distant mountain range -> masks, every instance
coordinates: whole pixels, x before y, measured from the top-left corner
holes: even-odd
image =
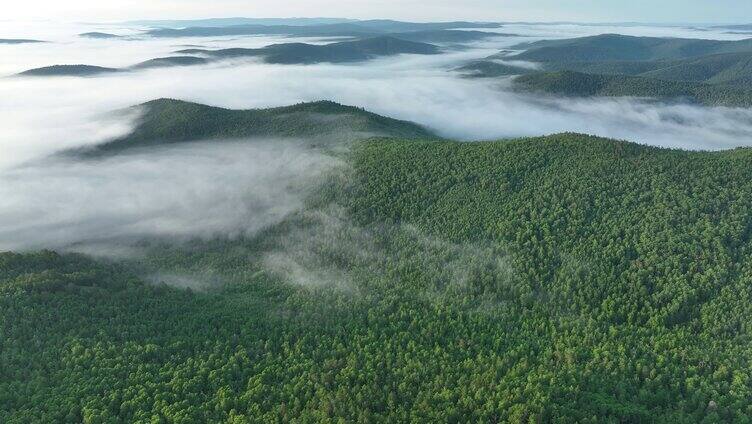
[[[418,23],[384,20],[372,20],[368,21],[351,21],[336,23],[308,25],[291,25],[287,24],[275,25],[252,24],[223,26],[190,26],[182,28],[158,28],[147,31],[147,35],[155,37],[196,37],[219,36],[260,35],[279,35],[309,37],[324,37],[339,36],[360,37],[419,31],[431,31],[457,29],[499,28],[501,24],[491,23],[461,22]]]
[[[79,36],[84,38],[103,39],[113,39],[122,38],[121,36],[113,34],[101,32],[85,32],[87,33],[83,33],[79,34]]]
[[[233,17],[231,18],[217,18],[186,20],[141,20],[125,22],[124,24],[145,26],[157,28],[176,28],[199,27],[222,27],[242,25],[282,25],[299,26],[322,25],[355,22],[358,20],[341,18],[255,18]]]
[[[244,57],[262,57],[266,63],[285,64],[307,64],[325,62],[333,63],[363,61],[381,56],[390,56],[400,54],[413,54],[430,55],[439,53],[439,49],[435,46],[430,44],[408,41],[388,36],[382,36],[360,40],[334,43],[323,45],[316,45],[301,43],[293,43],[277,44],[258,49],[248,49],[238,48],[214,50],[198,49],[189,49],[176,51],[180,54],[199,55],[218,59]]]
[[[46,42],[41,40],[27,39],[0,39],[0,44],[15,44],[36,43],[43,43]]]
[[[177,51],[178,56],[151,59],[125,68],[111,68],[79,64],[75,65],[56,65],[28,70],[20,73],[19,76],[88,76],[152,68],[198,65],[231,58],[248,57],[258,57],[268,63],[281,64],[309,64],[325,62],[337,63],[363,61],[383,56],[390,56],[400,54],[411,54],[430,55],[440,53],[439,48],[430,44],[408,41],[385,36],[321,45],[299,43],[276,44],[257,49],[236,48],[215,50],[197,49],[188,49]]]
[[[715,28],[727,29],[729,30],[748,31],[752,31],[752,24],[742,24],[740,25],[732,25],[716,26]]]
[[[669,38],[637,37],[614,34],[606,34],[597,36],[560,40],[549,40],[523,44],[515,47],[527,49],[522,53],[518,55],[514,59],[538,62],[584,62],[677,60],[717,54],[748,52],[752,52],[752,39],[733,41]]]
[[[438,30],[427,30],[404,32],[394,33],[390,33],[389,36],[404,40],[419,42],[434,43],[464,43],[486,39],[494,37],[516,37],[519,35],[508,33],[499,33],[482,31],[449,29],[442,29]]]
[[[750,107],[752,103],[752,40],[728,41],[670,38],[639,37],[606,34],[598,36],[559,40],[549,40],[517,45],[515,49],[527,49],[520,54],[512,55],[506,52],[491,56],[485,60],[469,63],[457,69],[468,76],[489,78],[513,75],[525,75],[516,79],[518,89],[572,96],[618,96],[653,97],[665,100],[672,99],[713,106]],[[498,62],[502,60],[531,62],[540,67],[540,71]]]
[[[129,135],[78,153],[93,156],[123,151],[127,149],[201,140],[223,140],[258,137],[300,138],[315,139],[328,144],[356,138],[383,136],[407,138],[436,138],[432,132],[414,123],[384,117],[359,108],[326,101],[322,101],[268,109],[234,110],[171,99],[158,99],[136,107],[144,112],[136,127]]]

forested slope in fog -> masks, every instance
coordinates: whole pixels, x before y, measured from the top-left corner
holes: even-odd
[[[256,236],[197,240],[176,244],[147,239],[138,246],[142,256],[115,262],[52,252],[0,254],[0,325],[4,335],[0,352],[0,422],[272,421],[577,422],[746,422],[752,417],[750,385],[751,243],[752,153],[746,148],[714,153],[667,150],[576,134],[545,137],[480,143],[383,139],[357,142],[346,156],[348,166],[333,173],[298,212]],[[174,287],[175,280],[210,282],[199,290]]]

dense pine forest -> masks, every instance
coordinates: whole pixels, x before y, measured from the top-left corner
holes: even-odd
[[[612,0],[579,3],[482,0],[467,2],[409,0],[355,1],[122,0],[128,7],[83,0],[46,3],[8,1],[0,30],[0,219],[0,424],[407,423],[752,424],[752,29],[752,1],[732,0],[708,9],[708,0],[671,0],[650,5]]]
[[[0,253],[0,422],[142,422],[421,422],[742,423],[752,421],[751,359],[752,273],[752,152],[746,149],[710,153],[669,150],[575,134],[561,134],[547,137],[475,143],[378,138],[356,143],[343,157],[345,164],[326,179],[297,214],[253,237],[204,239],[175,243],[146,239],[137,245],[138,254],[124,259],[93,259],[76,253]]]

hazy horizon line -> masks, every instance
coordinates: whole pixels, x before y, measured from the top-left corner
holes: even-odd
[[[604,26],[614,25],[627,26],[633,25],[638,26],[719,26],[742,25],[752,25],[752,18],[747,21],[719,21],[711,22],[689,21],[666,21],[662,22],[644,21],[598,21],[576,20],[516,20],[512,21],[500,20],[478,20],[472,19],[440,20],[385,17],[375,17],[361,18],[330,16],[314,16],[299,15],[295,16],[205,16],[189,17],[148,17],[124,20],[104,20],[100,21],[88,20],[40,18],[0,19],[0,22],[63,22],[87,25],[118,25],[166,21],[181,22],[242,19],[255,20],[293,20],[297,19],[322,20],[338,20],[355,22],[372,21],[391,21],[419,23],[467,22],[472,23],[491,23],[505,25],[581,25]]]

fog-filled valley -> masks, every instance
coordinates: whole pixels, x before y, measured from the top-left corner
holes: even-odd
[[[747,422],[752,419],[751,341],[752,285],[752,33],[736,26],[560,23],[418,22],[321,18],[122,21],[117,23],[5,22],[0,36],[0,292],[0,422],[459,422]]]
[[[239,37],[177,38],[97,39],[81,38],[77,34],[107,28],[73,26],[65,36],[26,26],[22,32],[11,31],[7,37],[46,39],[48,43],[3,46],[4,52],[14,60],[3,62],[1,72],[9,76],[0,82],[0,94],[8,100],[3,103],[3,124],[12,144],[26,150],[106,139],[111,133],[96,135],[91,131],[113,130],[112,125],[128,125],[127,120],[98,126],[82,133],[81,129],[105,113],[165,97],[231,108],[258,108],[289,105],[305,101],[329,100],[360,107],[393,118],[410,120],[433,129],[440,135],[465,140],[492,139],[547,134],[566,131],[588,133],[667,147],[716,150],[744,145],[752,130],[752,120],[747,110],[727,110],[723,108],[700,108],[690,104],[658,104],[635,97],[572,99],[533,95],[512,90],[509,78],[469,79],[452,70],[518,45],[548,37],[573,37],[617,31],[626,34],[674,36],[670,28],[628,27],[598,27],[567,25],[510,25],[485,31],[514,35],[469,42],[463,46],[449,46],[439,55],[410,55],[395,57],[377,57],[361,67],[356,64],[276,65],[259,63],[259,58],[231,58],[210,64],[149,69],[132,72],[100,75],[95,78],[10,78],[14,74],[30,69],[56,65],[84,64],[109,68],[126,67],[156,58],[176,56],[173,52],[193,46],[215,49],[228,48],[260,48],[272,44],[296,42],[323,43],[341,40],[257,36]],[[743,35],[727,34],[723,31],[692,31],[677,27],[675,34],[693,38],[744,39]],[[50,140],[44,127],[52,127],[57,134],[69,129],[76,135]],[[139,30],[117,28],[121,34],[141,34]]]

